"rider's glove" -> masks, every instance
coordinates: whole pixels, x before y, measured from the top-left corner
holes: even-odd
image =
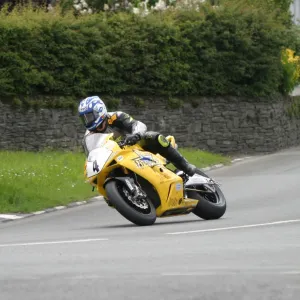
[[[130,134],[126,135],[125,140],[125,144],[129,145],[133,145],[137,143],[140,139],[141,141],[141,137],[140,134],[136,133],[137,134]]]

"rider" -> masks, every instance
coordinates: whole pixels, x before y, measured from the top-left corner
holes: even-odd
[[[147,126],[143,123],[134,119],[126,113],[120,111],[116,112],[107,112],[107,109],[103,101],[97,96],[92,96],[81,100],[78,108],[79,116],[87,130],[86,134],[93,133],[114,133],[114,139],[124,137],[126,145],[133,145],[138,143],[142,146],[144,150],[154,153],[158,153],[164,157],[169,161],[173,163],[174,166],[190,176],[194,175],[196,171],[196,167],[188,163],[188,162],[176,149],[171,146],[169,141],[160,133],[151,131],[147,131]]]

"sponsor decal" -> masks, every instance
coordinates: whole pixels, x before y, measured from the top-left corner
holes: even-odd
[[[114,123],[113,122],[117,119],[117,114],[113,114],[112,116],[108,118],[108,122],[110,125]]]
[[[159,162],[152,156],[154,155],[144,155],[140,153],[137,151],[134,152],[138,155],[138,157],[133,159],[133,160],[138,168],[148,167],[152,167],[156,165],[159,165]]]
[[[176,186],[176,191],[180,191],[182,188],[182,184],[181,183],[177,183]]]
[[[99,166],[97,163],[96,159],[93,163],[93,172],[99,172],[100,171]]]

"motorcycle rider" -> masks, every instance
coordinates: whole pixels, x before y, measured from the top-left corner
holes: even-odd
[[[116,139],[125,138],[125,144],[129,145],[133,145],[137,143],[145,150],[154,153],[158,153],[164,157],[173,164],[176,168],[181,170],[188,175],[191,176],[195,174],[197,168],[186,160],[176,149],[172,147],[169,141],[161,134],[159,132],[147,131],[147,126],[140,121],[134,119],[126,113],[121,111],[113,112],[107,112],[107,109],[103,101],[97,96],[92,96],[81,100],[78,108],[79,116],[84,125],[87,130],[85,134],[98,133],[114,133],[114,138]]]

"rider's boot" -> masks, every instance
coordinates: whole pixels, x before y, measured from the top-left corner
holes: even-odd
[[[164,148],[164,150],[162,154],[167,160],[173,163],[173,164],[176,168],[181,170],[185,173],[190,176],[193,176],[196,172],[197,168],[193,165],[188,162],[176,149],[171,146],[167,147],[169,148]]]

